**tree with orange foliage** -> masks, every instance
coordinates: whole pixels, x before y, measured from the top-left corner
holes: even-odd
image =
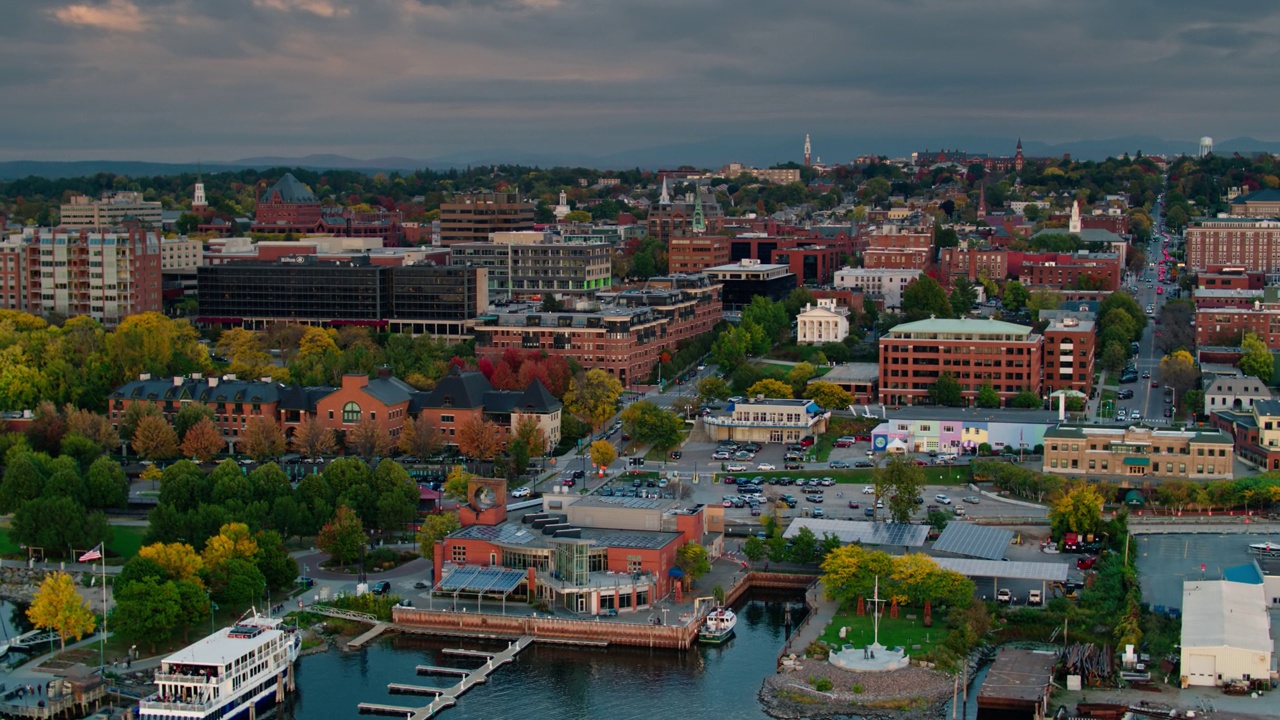
[[[284,436],[279,426],[271,419],[265,416],[251,416],[241,437],[241,450],[247,455],[256,461],[261,462],[270,459],[278,458],[286,450],[286,444]]]
[[[220,452],[226,444],[219,429],[212,421],[206,417],[201,419],[188,429],[181,445],[181,451],[184,456],[191,457],[200,463],[207,463]]]
[[[457,429],[456,441],[460,451],[467,456],[484,461],[492,460],[501,450],[503,445],[498,426],[481,415],[477,414],[463,422]]]

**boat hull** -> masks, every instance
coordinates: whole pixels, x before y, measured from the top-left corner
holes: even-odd
[[[732,637],[734,633],[733,628],[726,631],[713,633],[705,632],[700,632],[698,636],[698,642],[705,644],[722,644],[726,642]]]

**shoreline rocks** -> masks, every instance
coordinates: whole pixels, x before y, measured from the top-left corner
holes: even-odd
[[[838,718],[855,716],[869,720],[938,720],[948,714],[953,690],[953,678],[949,675],[917,666],[887,672],[861,673],[844,670],[822,660],[799,658],[790,663],[783,672],[765,678],[758,696],[768,715],[783,720]],[[832,689],[824,692],[815,689],[812,682],[821,678],[831,681]]]

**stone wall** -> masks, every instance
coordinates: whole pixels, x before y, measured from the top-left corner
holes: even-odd
[[[30,569],[23,567],[6,566],[0,569],[0,598],[21,603],[31,603],[41,583],[49,571],[40,568]],[[69,573],[76,582],[77,586],[83,587],[86,581],[86,573],[76,572]]]

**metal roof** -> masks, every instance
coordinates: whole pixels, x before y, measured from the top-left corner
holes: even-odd
[[[1007,579],[1036,580],[1055,582],[1066,582],[1068,575],[1068,566],[1064,563],[1054,563],[1011,561],[1006,562],[965,558],[944,558],[934,557],[935,562],[941,567],[971,577],[989,577]]]
[[[950,522],[934,545],[934,550],[989,560],[1002,560],[1006,550],[1014,535],[1013,530],[989,527],[970,523]]]
[[[820,538],[827,533],[833,534],[844,543],[859,542],[866,545],[883,545],[917,547],[923,546],[930,528],[925,525],[854,521],[819,518],[795,518],[782,536],[788,539],[794,538],[801,528],[807,527]]]
[[[525,572],[520,570],[471,566],[463,566],[456,569],[443,578],[435,587],[435,591],[506,595],[516,588],[525,576]]]

